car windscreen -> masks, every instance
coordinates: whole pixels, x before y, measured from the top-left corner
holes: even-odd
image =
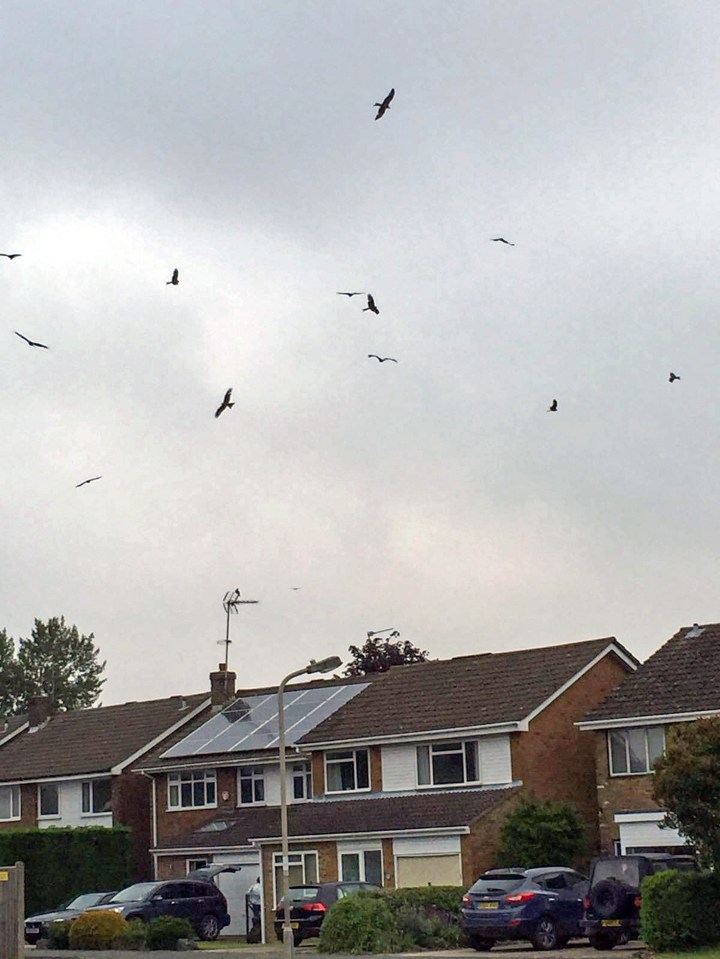
[[[113,903],[142,900],[156,889],[160,887],[161,883],[153,882],[147,882],[143,883],[138,883],[117,892],[111,901]]]
[[[319,893],[319,886],[306,886],[302,887],[291,887],[289,890],[289,897],[291,902],[304,901],[310,901],[316,899]]]
[[[75,910],[84,910],[100,902],[104,895],[103,893],[94,893],[90,894],[83,894],[78,896],[69,902],[65,908]]]
[[[596,861],[593,876],[593,885],[603,880],[609,879],[618,881],[633,887],[639,887],[641,875],[639,861],[634,859],[608,859]]]
[[[480,895],[484,894],[503,893],[511,892],[519,887],[526,879],[525,875],[510,873],[495,874],[480,876],[470,889],[469,893]]]

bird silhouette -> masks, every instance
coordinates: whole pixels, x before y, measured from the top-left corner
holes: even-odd
[[[379,108],[375,120],[380,119],[390,107],[390,104],[395,94],[394,88],[393,87],[381,103],[376,103],[373,105]]]
[[[31,340],[18,331],[14,331],[16,335],[26,342],[29,346],[33,347],[37,347],[45,349],[49,349],[49,347],[44,344],[37,342]]]
[[[344,291],[340,292],[337,292],[337,295],[344,295],[350,298],[356,295],[364,295],[364,291],[349,292],[345,292]]]
[[[675,380],[679,380],[682,378],[678,375],[674,374],[674,372],[670,372],[669,377],[669,382],[671,383],[675,381]]]
[[[553,399],[551,404],[547,411],[554,412],[558,410],[558,403],[557,399]]]
[[[85,480],[78,484],[77,483],[75,488],[78,488],[85,485],[93,482],[103,477],[101,476],[95,476],[97,477],[90,478]]]
[[[224,410],[233,407],[235,404],[231,400],[232,388],[229,388],[226,392],[223,400],[220,406],[215,413],[215,418],[218,418]]]
[[[171,280],[166,282],[166,285],[179,285],[179,273],[178,268],[175,268],[173,272]]]
[[[379,315],[380,312],[376,305],[373,297],[371,294],[367,294],[367,300],[368,304],[367,307],[363,308],[363,312],[367,311],[371,311],[377,315]]]
[[[368,358],[376,358],[381,364],[387,361],[391,361],[397,363],[399,363],[397,359],[390,357],[381,357],[376,354],[368,354]]]
[[[15,258],[19,257],[23,254],[16,253],[12,254],[4,253],[0,253],[0,256],[3,256],[11,260]]]
[[[498,237],[496,238],[492,238],[491,241],[494,242],[500,242],[510,246],[514,246],[515,244],[509,241],[502,237]]]

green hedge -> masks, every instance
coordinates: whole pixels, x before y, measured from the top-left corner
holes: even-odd
[[[720,876],[716,874],[688,872],[671,869],[646,878],[642,883],[641,926],[641,937],[654,951],[668,951],[720,944]]]
[[[342,899],[333,904],[322,923],[318,948],[318,952],[325,953],[362,954],[399,952],[403,945],[395,919],[385,899],[380,895],[360,893]]]
[[[130,884],[131,838],[130,830],[124,827],[103,828],[99,827],[64,827],[47,829],[27,828],[0,830],[0,864],[11,864],[21,860],[25,866],[25,900],[26,916],[54,908],[81,893],[115,890]]]

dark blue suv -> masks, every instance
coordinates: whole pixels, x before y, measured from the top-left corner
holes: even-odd
[[[588,881],[586,877],[566,867],[547,866],[527,869],[509,867],[491,870],[480,876],[463,898],[461,925],[473,948],[479,951],[489,950],[497,941],[529,940],[537,950],[549,950],[564,946],[568,940],[583,935],[580,923],[583,916],[583,900],[588,888]]]

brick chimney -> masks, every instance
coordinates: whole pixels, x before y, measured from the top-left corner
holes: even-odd
[[[211,695],[211,706],[213,714],[220,711],[224,706],[235,698],[235,693],[236,673],[227,670],[227,665],[224,663],[220,663],[217,671],[210,673]]]
[[[46,695],[36,695],[28,698],[28,712],[30,732],[35,731],[44,725],[54,713],[51,697]]]

